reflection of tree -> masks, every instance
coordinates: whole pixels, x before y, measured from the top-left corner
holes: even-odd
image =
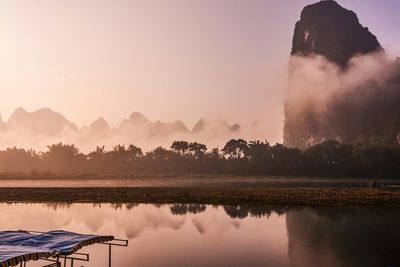
[[[257,218],[265,217],[269,218],[271,215],[271,214],[275,213],[279,215],[282,215],[286,213],[287,211],[287,209],[280,207],[273,208],[269,207],[250,207],[249,210],[250,215],[253,217],[259,217]]]
[[[134,203],[111,203],[110,206],[115,210],[121,210],[125,207],[128,210],[130,210],[139,205],[140,204]],[[56,211],[56,210],[61,209],[70,209],[70,208],[72,204],[70,203],[46,203],[45,206]],[[92,203],[93,208],[101,208],[103,204],[99,203]]]
[[[342,266],[346,267],[359,266],[400,266],[400,230],[399,226],[400,218],[400,214],[396,211],[357,208],[359,209],[345,209],[341,210],[333,209],[312,209],[294,210],[287,213],[286,217],[287,221],[287,229],[289,241],[289,256],[293,266],[307,266],[311,267],[324,266]]]
[[[238,218],[240,219],[248,217],[246,216],[259,217],[257,218],[265,217],[269,218],[272,213],[276,213],[279,215],[285,214],[286,210],[285,208],[280,208],[261,206],[223,206],[226,213],[232,218]]]
[[[69,209],[71,205],[70,203],[46,203],[45,205],[46,207],[55,211],[58,211],[56,210],[60,208],[63,209]]]
[[[227,214],[232,218],[244,218],[248,216],[248,210],[246,207],[238,206],[224,206],[224,209]]]
[[[125,207],[128,210],[130,210],[139,205],[140,204],[134,203],[111,203],[111,207],[115,210],[121,210]]]
[[[172,214],[175,215],[184,215],[189,213],[194,214],[201,213],[205,211],[206,209],[206,205],[200,204],[172,204],[170,208]]]
[[[140,204],[134,203],[126,203],[125,206],[127,210],[132,210],[133,208],[138,206]]]

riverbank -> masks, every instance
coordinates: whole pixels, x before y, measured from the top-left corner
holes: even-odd
[[[0,202],[40,202],[47,203],[51,202],[74,203],[194,203],[224,205],[270,205],[294,207],[295,206],[323,206],[330,207],[365,206],[400,207],[400,190],[368,188],[272,188],[268,187],[252,188],[199,187],[201,188],[189,187],[130,187],[126,188],[116,187],[45,188],[43,187],[38,188],[32,187],[14,188],[11,187],[7,188],[0,188]]]

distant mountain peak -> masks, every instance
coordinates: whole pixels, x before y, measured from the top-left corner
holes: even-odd
[[[204,127],[205,123],[205,118],[201,118],[194,126],[192,130],[193,133],[197,133],[202,131]]]
[[[78,131],[76,125],[68,121],[61,113],[55,112],[48,108],[42,108],[32,112],[28,112],[20,106],[12,114],[6,124],[7,129],[19,129],[27,133],[35,135],[45,135],[54,136],[62,133],[62,132],[71,130],[74,131]]]
[[[142,114],[138,112],[135,112],[131,113],[131,114],[129,118],[129,120],[134,120],[149,121],[149,119],[147,118]]]
[[[107,121],[101,116],[89,124],[78,129],[75,124],[69,121],[60,113],[54,111],[49,108],[43,108],[30,112],[22,108],[17,108],[12,114],[7,122],[3,122],[0,115],[0,131],[6,133],[11,133],[7,136],[15,136],[19,140],[43,140],[65,140],[85,145],[109,144],[113,142],[119,142],[127,144],[144,142],[145,146],[152,142],[159,142],[158,145],[169,145],[174,140],[183,140],[188,138],[200,142],[208,142],[219,143],[233,137],[238,136],[238,132],[242,127],[238,124],[231,125],[220,118],[210,117],[201,118],[196,124],[191,132],[181,120],[166,122],[159,120],[154,122],[149,120],[142,114],[138,112],[133,112],[128,118],[123,119],[118,128],[111,128]],[[17,141],[12,140],[12,145],[17,144]]]
[[[22,107],[17,107],[14,111],[14,113],[19,113],[24,112],[22,113],[27,113],[27,111]]]
[[[199,133],[205,131],[228,131],[235,132],[240,130],[240,125],[238,124],[231,125],[224,120],[214,119],[205,118],[203,117],[195,124],[192,130],[193,133]]]
[[[0,129],[1,131],[5,129],[6,125],[2,118],[1,114],[0,117]]]
[[[175,126],[183,128],[187,130],[188,132],[188,130],[185,124],[180,120],[177,120],[172,123],[175,125]]]
[[[41,108],[33,112],[40,113],[50,113],[54,112],[52,109],[44,107],[45,108]]]
[[[81,129],[81,132],[85,131],[91,135],[105,138],[110,136],[112,133],[112,131],[109,125],[106,120],[102,117],[99,117],[98,119],[91,123],[89,127]]]
[[[19,107],[14,110],[14,111],[11,115],[9,119],[10,120],[14,120],[12,119],[23,117],[21,116],[25,116],[29,113],[24,109],[25,108]]]
[[[95,130],[98,129],[110,129],[110,127],[106,120],[102,117],[99,117],[99,118],[90,124],[90,128]]]
[[[232,125],[231,128],[232,131],[237,132],[241,130],[241,125],[240,125],[236,123],[237,124]]]
[[[182,121],[178,120],[175,121],[169,124],[171,125],[171,127],[175,130],[173,131],[189,132],[188,128],[186,126]]]
[[[148,119],[142,114],[138,112],[133,112],[129,118],[130,119],[124,119],[121,123],[119,128],[119,132],[125,134],[127,133],[131,135],[138,135],[151,137],[160,136],[167,136],[173,133],[185,133],[189,132],[187,128],[181,121],[169,122],[163,122],[159,120],[153,122]]]

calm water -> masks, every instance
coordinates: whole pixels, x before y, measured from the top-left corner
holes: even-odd
[[[374,181],[370,179],[356,178],[320,178],[314,177],[310,178],[300,177],[282,177],[266,176],[262,177],[228,176],[207,176],[203,177],[155,177],[133,178],[54,178],[44,179],[20,178],[16,179],[12,178],[0,178],[0,187],[173,187],[177,186],[188,187],[192,187],[220,186],[227,187],[258,187],[262,186],[269,187],[318,187],[364,187]],[[376,180],[380,185],[400,187],[400,179],[393,180],[387,179],[378,179]]]
[[[195,266],[270,266],[274,267],[295,266],[311,267],[316,266],[400,266],[400,210],[368,209],[292,209],[257,207],[216,206],[194,205],[155,205],[133,204],[119,205],[107,204],[101,205],[83,204],[61,205],[33,204],[0,204],[0,230],[32,229],[44,231],[58,229],[64,229],[83,233],[112,234],[117,237],[129,239],[129,248],[115,248],[113,255],[113,267],[149,267],[172,266],[176,267]],[[82,264],[87,267],[97,267],[106,266],[107,248],[101,244],[80,250],[91,254],[91,262]],[[35,263],[29,266],[40,266]]]

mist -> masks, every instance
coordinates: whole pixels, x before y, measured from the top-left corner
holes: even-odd
[[[228,140],[242,138],[246,140],[265,140],[273,144],[282,140],[279,120],[284,122],[284,145],[303,148],[328,140],[335,140],[346,143],[362,142],[366,143],[373,142],[383,144],[397,143],[400,127],[400,123],[397,118],[400,113],[399,100],[400,68],[399,61],[388,57],[385,51],[380,52],[361,55],[351,58],[345,69],[319,55],[299,56],[290,56],[288,63],[288,77],[278,76],[276,84],[287,84],[283,92],[286,96],[283,106],[285,118],[279,116],[280,109],[265,115],[262,120],[251,120],[238,124],[234,122],[226,122],[223,118],[212,116],[200,119],[191,129],[181,121],[165,122],[149,120],[140,113],[134,112],[116,127],[111,127],[102,117],[88,126],[78,127],[60,114],[48,109],[32,112],[18,111],[26,115],[16,119],[15,113],[6,122],[0,121],[0,150],[8,147],[31,148],[40,151],[45,151],[48,145],[60,142],[74,144],[83,152],[93,151],[98,145],[109,149],[118,144],[133,144],[140,147],[145,151],[149,151],[159,146],[168,147],[176,140],[205,143],[209,149],[217,147],[222,148]],[[31,118],[37,113],[42,115]]]
[[[351,57],[345,69],[319,55],[301,56],[291,56],[289,62],[289,76],[286,92],[284,141],[285,145],[293,147],[305,147],[328,140],[334,140],[346,143],[363,142],[367,143],[374,142],[389,144],[397,143],[397,138],[400,128],[398,117],[400,110],[398,105],[400,98],[400,66],[398,60],[391,60],[384,51]]]
[[[61,142],[65,144],[75,144],[81,152],[86,153],[95,150],[97,146],[104,146],[109,149],[118,144],[125,145],[133,144],[141,148],[146,152],[160,146],[169,148],[174,141],[181,140],[206,144],[208,148],[222,148],[226,142],[233,138],[242,138],[248,140],[268,140],[272,142],[280,142],[280,133],[274,128],[269,127],[270,122],[258,120],[240,124],[234,123],[230,124],[221,118],[215,117],[202,118],[190,130],[182,121],[169,122],[151,121],[141,114],[136,112],[132,113],[130,117],[122,120],[118,127],[111,127],[104,119],[100,118],[88,126],[78,127],[73,123],[69,121],[61,114],[46,108],[32,112],[28,112],[19,107],[6,122],[0,121],[0,150],[12,147],[31,149],[38,151],[46,151],[49,145]]]

